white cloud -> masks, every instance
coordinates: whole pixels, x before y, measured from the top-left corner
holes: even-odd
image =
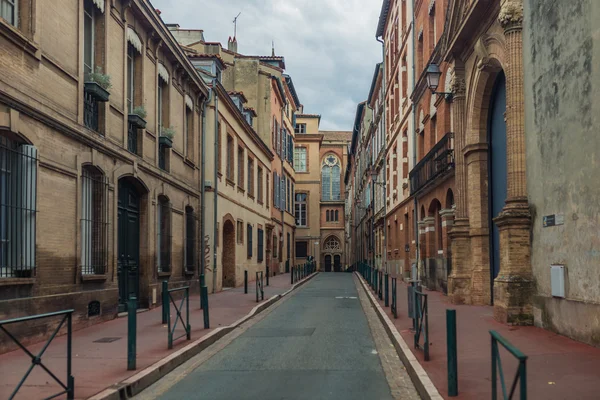
[[[381,61],[381,45],[374,39],[381,4],[380,0],[158,0],[152,0],[153,6],[161,10],[163,22],[178,23],[182,28],[203,29],[206,41],[219,41],[226,47],[228,37],[233,35],[233,18],[241,11],[237,28],[238,50],[241,54],[258,55],[270,55],[272,40],[275,44],[275,54],[285,56],[287,72],[291,75],[306,112],[322,114],[321,129],[351,130],[357,103],[366,100],[376,62]]]

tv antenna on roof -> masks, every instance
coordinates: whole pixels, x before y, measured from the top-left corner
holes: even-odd
[[[237,29],[237,21],[238,17],[242,14],[241,13],[240,11],[236,17],[235,17],[233,21],[234,25],[234,38],[236,37]]]

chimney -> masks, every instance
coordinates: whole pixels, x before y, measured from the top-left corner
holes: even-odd
[[[234,36],[233,38],[229,37],[228,42],[228,50],[233,52],[237,54],[237,50],[238,46],[236,37]]]
[[[169,31],[178,31],[180,29],[180,25],[176,23],[168,23],[166,25]]]

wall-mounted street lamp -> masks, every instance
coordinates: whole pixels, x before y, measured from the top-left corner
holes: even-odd
[[[428,88],[431,90],[432,94],[444,95],[447,101],[453,97],[453,93],[449,92],[438,92],[436,91],[439,86],[441,75],[442,73],[438,65],[434,63],[428,65],[426,72],[426,80]]]

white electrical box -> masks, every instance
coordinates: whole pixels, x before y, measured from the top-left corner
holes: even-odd
[[[554,297],[565,298],[565,269],[564,265],[551,265],[551,286],[552,296]]]

